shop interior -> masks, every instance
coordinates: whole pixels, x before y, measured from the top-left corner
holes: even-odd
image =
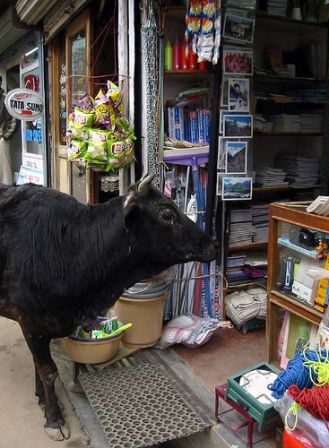
[[[219,259],[210,263],[191,263],[176,267],[158,278],[145,280],[126,291],[112,311],[122,321],[130,321],[127,305],[136,298],[145,301],[155,294],[155,306],[135,313],[158,321],[156,329],[144,323],[140,330],[136,324],[122,336],[125,347],[137,348],[154,346],[161,349],[170,347],[201,381],[214,400],[229,398],[235,402],[235,411],[240,415],[252,408],[227,390],[228,378],[240,372],[239,378],[253,370],[275,375],[286,370],[289,360],[294,360],[305,348],[324,347],[319,328],[325,324],[328,299],[328,220],[325,202],[314,206],[315,198],[328,194],[328,144],[326,124],[328,119],[328,8],[320,3],[279,0],[263,2],[226,0],[223,4],[216,23],[211,1],[208,10],[198,2],[155,2],[146,15],[147,42],[142,40],[145,52],[145,73],[146,115],[155,119],[159,153],[155,157],[151,146],[147,148],[149,169],[156,167],[158,185],[166,196],[174,200],[178,208],[202,228],[208,230],[222,245]],[[252,447],[250,428],[256,420],[262,430],[254,438],[257,447],[278,447],[280,437],[289,437],[273,413],[273,400],[269,397],[271,410],[264,421],[253,415],[242,428],[246,445]],[[157,22],[156,40],[160,35],[157,88],[158,105],[149,100],[155,75],[151,54],[153,41],[150,29]],[[236,442],[241,434],[231,424],[232,440]],[[224,419],[215,409],[217,421],[223,426]],[[312,446],[321,446],[320,437],[314,438]],[[265,427],[272,430],[260,440]],[[150,131],[152,120],[147,122],[146,134]],[[212,45],[209,51],[210,34]]]

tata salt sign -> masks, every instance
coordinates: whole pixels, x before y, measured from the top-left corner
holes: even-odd
[[[19,88],[10,91],[6,96],[5,101],[5,105],[9,113],[14,117],[20,120],[27,121],[34,121],[41,117],[43,113],[44,105],[43,98],[39,94],[32,90],[28,89]]]

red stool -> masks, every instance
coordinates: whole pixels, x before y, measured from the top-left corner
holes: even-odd
[[[245,410],[236,403],[230,399],[225,397],[225,395],[227,384],[223,384],[215,388],[215,414],[216,418],[232,430],[243,442],[247,443],[247,448],[252,448],[253,444],[253,431],[254,427],[255,419],[248,414]],[[219,406],[219,398],[221,398],[242,416],[246,421],[239,424],[230,425],[223,415],[232,411],[232,408],[219,414],[218,408]],[[248,425],[247,438],[242,436],[238,431],[247,425]]]

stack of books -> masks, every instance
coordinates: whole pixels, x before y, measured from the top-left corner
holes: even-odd
[[[319,181],[320,163],[319,159],[315,158],[308,158],[300,156],[293,154],[283,153],[278,156],[276,160],[276,166],[283,169],[287,172],[287,179],[290,185],[294,187],[299,187],[312,186],[317,185],[318,181]]]
[[[288,185],[288,181],[286,181],[286,173],[282,168],[265,167],[256,169],[256,185],[260,187],[266,188],[275,187],[283,187]]]
[[[193,109],[189,107],[179,106],[167,107],[167,133],[169,138],[174,138],[180,141],[187,141],[196,144],[202,144],[209,143],[210,139],[210,119],[211,113],[210,109],[200,108]]]
[[[287,0],[268,0],[267,3],[267,13],[270,15],[286,17],[287,7]]]
[[[321,133],[322,131],[322,124],[323,122],[322,115],[318,114],[303,113],[302,115],[301,113],[301,133]]]
[[[251,206],[252,222],[253,227],[254,231],[253,241],[260,243],[268,243],[268,229],[269,223],[268,208],[268,204],[255,204]]]
[[[232,209],[231,212],[230,226],[229,245],[232,248],[241,246],[251,244],[253,240],[252,216],[250,208],[240,208],[238,209]]]
[[[253,123],[254,125],[254,129],[256,132],[265,133],[271,133],[273,130],[273,122],[270,121],[266,119],[263,115],[259,114],[255,114],[254,117]]]
[[[273,132],[276,133],[300,133],[301,131],[301,119],[300,115],[286,114],[280,114],[278,115],[272,115],[271,118],[273,122]]]
[[[244,255],[240,255],[228,256],[226,260],[226,276],[227,280],[231,285],[234,283],[242,283],[248,279],[248,275],[243,271],[244,266],[246,257],[246,255],[242,254]]]

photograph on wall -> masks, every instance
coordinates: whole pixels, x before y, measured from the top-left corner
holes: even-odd
[[[238,114],[234,111],[228,111],[227,108],[225,108],[220,109],[220,118],[219,129],[219,133],[221,134],[223,133],[223,129],[224,117],[227,116],[233,115],[237,115]]]
[[[223,122],[222,126],[223,130],[223,136],[227,138],[252,138],[253,132],[253,118],[250,114],[242,115],[235,114],[233,115],[223,114]]]
[[[219,136],[218,145],[218,149],[217,166],[217,170],[220,171],[224,172],[225,171],[226,163],[226,141],[224,138],[220,137]]]
[[[245,112],[249,112],[250,108],[250,104],[249,100],[250,94],[249,83],[249,79],[245,78],[228,78],[228,108],[230,111]]]
[[[247,44],[252,44],[253,40],[255,20],[251,18],[233,15],[231,14],[226,14],[225,19],[223,31],[223,37],[230,40]]]
[[[250,200],[252,197],[252,177],[222,177],[222,200]]]
[[[248,141],[226,141],[225,145],[226,163],[226,170],[225,170],[227,174],[245,174],[247,169],[247,155]]]
[[[216,194],[217,196],[221,196],[222,194],[222,182],[223,176],[222,178],[222,173],[217,173],[217,179],[216,190]]]
[[[227,107],[228,105],[228,83],[229,79],[230,78],[222,76],[221,93],[221,106],[223,107]]]
[[[250,50],[244,50],[235,48],[230,50],[228,47],[224,47],[223,54],[223,67],[224,75],[252,75],[253,71],[253,52]]]

